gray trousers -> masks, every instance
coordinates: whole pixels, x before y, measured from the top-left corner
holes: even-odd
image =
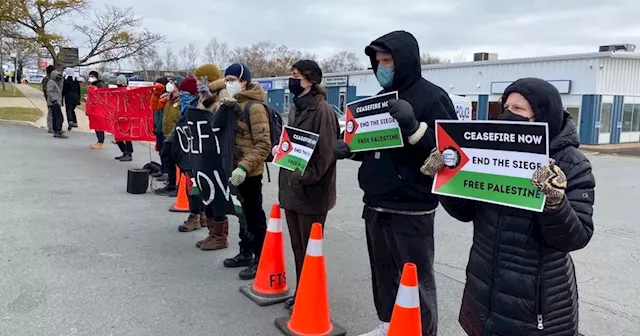
[[[433,267],[434,261],[434,241],[433,230],[435,213],[424,215],[408,215],[383,212],[379,212],[365,206],[363,213],[366,227],[366,236],[371,268],[374,301],[380,322],[390,322],[394,307],[401,274],[405,263],[410,262],[416,264],[418,273],[420,304],[423,336],[436,336],[438,319],[436,290]]]
[[[48,106],[47,121],[47,126],[48,130],[53,130],[53,113],[51,109],[51,106]]]

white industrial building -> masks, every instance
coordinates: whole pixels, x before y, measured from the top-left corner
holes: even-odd
[[[440,86],[451,94],[465,96],[473,101],[473,119],[496,119],[501,111],[498,101],[503,91],[511,82],[524,77],[537,77],[549,81],[560,91],[565,106],[574,117],[578,126],[582,144],[602,144],[640,141],[640,54],[627,50],[635,50],[633,45],[620,45],[613,49],[623,49],[618,51],[608,51],[595,53],[497,60],[497,55],[483,53],[474,55],[479,61],[422,66],[423,77]],[[371,69],[346,73],[325,74],[323,83],[327,86],[329,103],[343,110],[345,104],[358,99],[374,95],[381,89]],[[291,107],[291,98],[287,88],[287,77],[257,79],[268,92],[269,103],[281,112]]]

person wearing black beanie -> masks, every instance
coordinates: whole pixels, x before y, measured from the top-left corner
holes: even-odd
[[[560,93],[551,83],[538,78],[523,78],[512,83],[505,91],[501,100],[504,109],[500,120],[522,122],[544,122],[548,124],[550,162],[532,172],[531,184],[546,197],[543,212],[535,212],[453,197],[439,197],[442,206],[451,216],[464,222],[474,222],[474,233],[459,319],[461,325],[468,335],[579,335],[578,288],[573,261],[569,253],[583,248],[589,243],[594,231],[593,213],[595,180],[589,160],[578,148],[580,143],[575,124],[571,116],[563,107]],[[441,152],[434,151],[426,161],[422,169],[423,174],[433,176],[445,165]]]
[[[291,74],[288,87],[293,96],[294,105],[289,113],[287,125],[299,129],[319,135],[318,142],[305,170],[303,176],[299,170],[291,171],[280,167],[279,178],[279,199],[280,207],[284,209],[295,261],[297,283],[299,283],[307,245],[313,223],[317,222],[324,225],[328,212],[336,205],[336,162],[333,156],[333,143],[338,137],[340,129],[336,114],[328,103],[326,89],[320,85],[322,80],[322,71],[316,62],[311,60],[300,60],[291,66]],[[295,304],[295,297],[286,301],[285,305],[290,309]],[[275,158],[277,154],[278,144],[271,149]]]

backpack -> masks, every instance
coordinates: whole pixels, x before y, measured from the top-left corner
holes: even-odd
[[[244,117],[248,127],[250,133],[252,133],[251,129],[250,114],[250,109],[253,104],[260,104],[264,106],[267,112],[269,120],[270,138],[270,149],[274,146],[279,143],[284,123],[282,118],[278,111],[272,107],[265,103],[259,101],[253,100],[249,100],[244,109]],[[265,159],[265,164],[267,172],[268,178],[269,183],[270,181],[270,174],[267,162],[272,162],[274,158],[271,150],[269,150],[269,154]]]

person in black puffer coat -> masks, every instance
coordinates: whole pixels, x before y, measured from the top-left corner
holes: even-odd
[[[544,211],[540,213],[452,197],[439,197],[440,202],[450,215],[461,221],[474,223],[474,236],[467,269],[467,281],[464,291],[459,321],[469,336],[578,336],[578,294],[574,265],[568,253],[585,247],[593,235],[593,210],[595,181],[589,160],[578,150],[579,140],[575,125],[569,113],[563,110],[561,96],[555,87],[543,80],[535,78],[525,78],[516,81],[505,90],[502,99],[504,106],[502,120],[547,122],[549,127],[550,164],[539,168],[533,174],[532,183],[547,196]],[[442,154],[434,150],[421,169],[425,175],[434,175],[443,165]]]

